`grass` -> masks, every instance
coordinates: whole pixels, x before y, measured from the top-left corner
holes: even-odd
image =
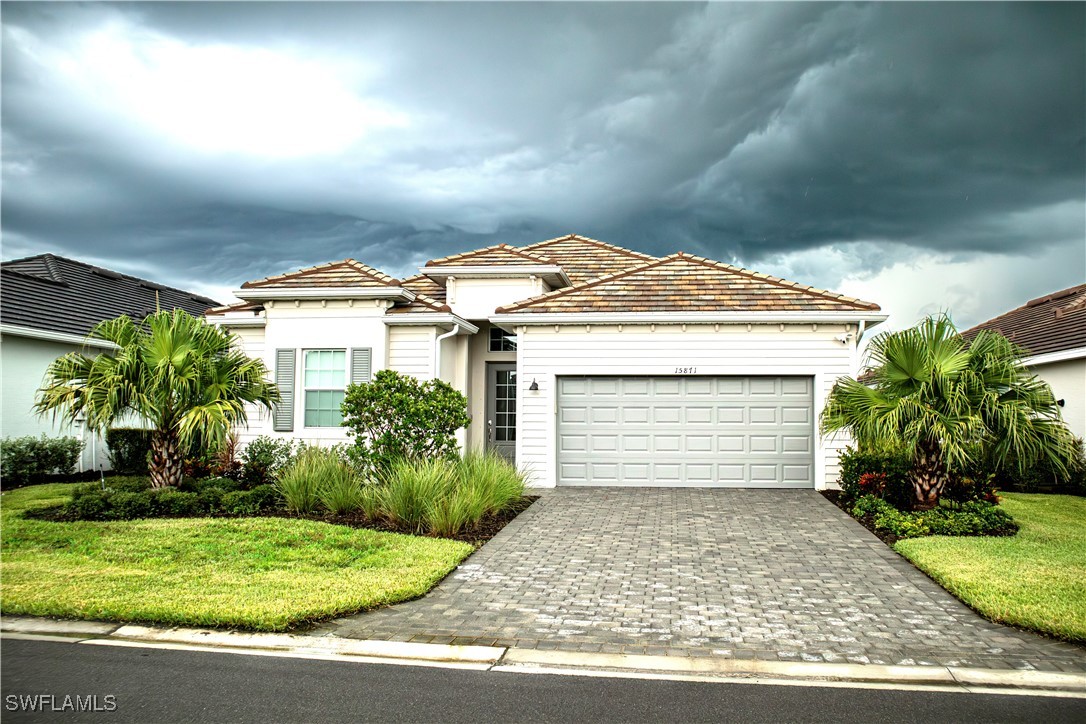
[[[951,537],[937,536],[898,541],[894,548],[948,590],[990,620],[1040,632],[1064,640],[1086,643],[1086,498],[1062,495],[1001,493],[1002,505],[1022,527],[1015,537]]]
[[[470,545],[455,541],[414,537],[287,518],[167,519],[101,523],[91,522],[59,523],[25,519],[19,514],[28,507],[60,504],[66,502],[74,485],[40,485],[4,493],[0,501],[2,559],[0,563],[3,591],[0,607],[3,613],[184,625],[240,627],[266,631],[284,631],[303,623],[404,601],[426,593],[473,550]]]

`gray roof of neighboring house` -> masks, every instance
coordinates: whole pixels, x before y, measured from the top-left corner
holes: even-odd
[[[1025,349],[1033,356],[1086,347],[1086,284],[1081,284],[1031,300],[1024,305],[962,332],[962,336],[969,340],[973,339],[982,329],[998,332]]]
[[[85,336],[97,322],[125,314],[140,319],[158,306],[164,309],[180,308],[196,316],[201,316],[209,307],[218,306],[219,302],[203,296],[51,254],[43,254],[0,263],[0,320],[3,324]]]

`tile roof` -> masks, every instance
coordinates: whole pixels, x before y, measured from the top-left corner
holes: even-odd
[[[219,302],[193,293],[52,254],[44,254],[0,263],[0,323],[84,336],[100,321],[125,314],[140,319],[157,307],[164,309],[180,308],[194,315],[201,316],[208,307],[218,306]]]
[[[400,282],[403,287],[417,294],[423,294],[437,301],[445,303],[447,291],[444,285],[435,281],[424,275],[419,274],[404,279]]]
[[[639,266],[499,308],[497,313],[519,313],[680,312],[739,311],[754,312],[803,311],[878,311],[878,305],[680,252],[670,256],[644,263]]]
[[[1027,350],[1032,356],[1086,347],[1086,284],[1082,284],[1029,301],[1024,305],[966,330],[961,334],[970,341],[982,330],[996,331]]]
[[[445,303],[446,295],[446,287],[420,274],[415,276],[403,279],[400,283],[403,287],[415,293],[417,298],[408,304],[398,305],[389,310],[388,314],[398,315],[425,312],[450,312],[451,308]]]
[[[507,266],[542,265],[552,265],[556,263],[548,258],[503,243],[426,262],[425,267],[456,266],[488,266],[492,265]]]
[[[293,272],[244,283],[241,288],[287,288],[310,287],[379,287],[386,286],[395,287],[399,286],[399,281],[388,275],[353,259],[347,259],[301,269]]]
[[[543,256],[562,267],[574,285],[643,264],[656,258],[645,254],[582,236],[571,234],[521,247],[520,250]]]

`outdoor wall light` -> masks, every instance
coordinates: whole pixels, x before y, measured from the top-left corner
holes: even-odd
[[[539,386],[536,380],[533,377],[533,380],[528,389],[531,391],[537,391],[539,390]]]
[[[1064,407],[1065,405],[1065,399],[1060,399],[1055,403],[1060,407]]]

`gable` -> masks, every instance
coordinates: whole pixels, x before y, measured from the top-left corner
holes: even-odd
[[[680,252],[627,270],[500,308],[497,313],[638,313],[661,312],[797,312],[820,311],[879,311],[878,305]]]
[[[399,287],[399,281],[380,271],[352,259],[347,259],[302,269],[289,273],[247,282],[242,285],[242,289],[265,288],[284,288],[323,287],[327,288],[358,287]]]

